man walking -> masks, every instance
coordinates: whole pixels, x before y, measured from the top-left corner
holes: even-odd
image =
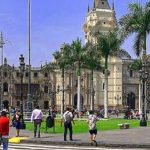
[[[37,129],[38,131],[38,138],[40,138],[40,129],[43,116],[43,114],[41,110],[40,111],[39,106],[36,106],[32,113],[31,118],[31,122],[34,122],[34,137],[36,137]]]
[[[91,144],[95,144],[97,147],[96,137],[97,133],[97,129],[96,125],[97,117],[91,109],[89,112],[89,114],[88,121],[87,121],[89,125],[89,130],[90,136]]]
[[[9,118],[7,116],[8,112],[5,108],[3,111],[2,109],[0,120],[0,133],[2,137],[3,149],[4,150],[8,150],[8,146],[9,132]]]
[[[73,140],[72,137],[72,127],[73,115],[70,108],[68,107],[67,106],[65,113],[63,114],[64,126],[64,141],[67,141],[67,130],[69,129],[70,138],[71,142]]]

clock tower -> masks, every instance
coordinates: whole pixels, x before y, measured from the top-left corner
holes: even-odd
[[[95,43],[95,39],[93,35],[98,32],[102,32],[104,33],[109,31],[113,29],[117,24],[114,8],[114,4],[113,0],[112,1],[112,9],[110,6],[108,2],[108,0],[94,0],[92,8],[91,8],[88,6],[87,16],[86,17],[85,22],[83,26],[83,29],[85,33],[85,43],[87,43],[89,41]]]

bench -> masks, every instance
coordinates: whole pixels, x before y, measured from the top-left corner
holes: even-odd
[[[117,125],[121,128],[119,129],[129,129],[130,127],[130,123],[121,123],[123,124],[119,124]]]

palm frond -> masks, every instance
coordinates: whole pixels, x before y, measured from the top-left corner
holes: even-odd
[[[137,33],[139,34],[136,34],[133,47],[136,55],[139,56],[141,55],[139,54],[141,54],[144,42],[144,38],[142,33]]]
[[[117,51],[112,55],[114,56],[118,56],[120,58],[126,58],[131,59],[131,55],[125,50],[123,49],[119,49],[119,51]]]
[[[135,60],[131,63],[128,65],[128,68],[132,70],[136,70],[137,71],[142,69],[142,60],[141,59],[137,59]]]
[[[120,19],[120,22],[119,22],[122,28],[122,34],[124,37],[125,38],[129,36],[131,34],[135,33],[136,37],[135,38],[133,47],[137,56],[139,56],[140,55],[143,48],[146,49],[146,43],[143,43],[147,40],[143,41],[144,37],[146,40],[147,35],[150,31],[150,2],[147,2],[145,6],[145,7],[139,3],[133,3],[129,4],[129,12]]]

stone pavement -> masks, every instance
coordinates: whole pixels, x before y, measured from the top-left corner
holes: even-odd
[[[109,147],[134,148],[146,148],[150,149],[150,127],[137,127],[139,128],[124,129],[120,129],[112,131],[103,131],[101,132],[99,131],[96,139],[99,147]],[[49,134],[43,133],[41,134],[41,138],[33,138],[33,132],[26,130],[21,130],[20,135],[24,137],[29,137],[26,139],[21,141],[21,142],[28,143],[48,144],[57,145],[55,144],[62,145],[77,145],[88,146],[90,145],[89,140],[89,136],[88,132],[86,133],[78,134],[74,134],[73,137],[73,141],[69,141],[69,140],[64,142],[63,139],[63,134],[53,133],[47,133]],[[10,133],[10,137],[14,137],[15,135],[15,129],[12,127],[11,126]]]

